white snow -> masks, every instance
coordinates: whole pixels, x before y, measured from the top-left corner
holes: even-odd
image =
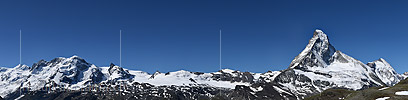
[[[20,87],[21,83],[25,81],[29,75],[29,70],[27,65],[17,65],[16,67],[12,68],[4,68],[2,69],[7,69],[1,73],[0,74],[1,77],[0,77],[2,81],[0,81],[0,96],[3,97],[10,93],[11,93],[18,90],[17,88]]]
[[[250,87],[251,90],[255,92],[262,91],[264,89],[260,86],[256,88]]]
[[[254,80],[256,80],[260,78],[261,77],[261,73],[255,73],[254,75],[253,73]]]
[[[399,91],[394,94],[396,95],[408,95],[408,91]]]
[[[380,98],[375,99],[377,100],[386,100],[390,98],[391,97],[384,97]]]
[[[390,87],[385,87],[383,88],[377,89],[381,91],[382,90],[388,89]]]
[[[201,75],[196,75],[191,72],[183,70],[178,71],[174,72],[169,72],[168,76],[164,73],[157,73],[154,78],[149,78],[152,76],[142,71],[128,71],[135,76],[133,80],[136,82],[145,83],[149,83],[153,85],[159,85],[157,86],[168,85],[174,85],[181,86],[199,84],[207,84],[211,86],[229,88],[233,89],[237,85],[242,85],[249,86],[250,84],[251,83],[239,82],[235,82],[231,83],[230,81],[217,81],[212,79],[212,74],[210,73],[205,73]],[[228,70],[224,70],[222,71],[231,72],[231,73],[234,71]],[[191,81],[190,78],[194,80],[196,82]]]
[[[220,72],[215,72],[212,74],[223,74]]]
[[[83,59],[76,56],[72,56],[74,57],[66,58],[57,58],[58,61],[51,64],[45,66],[41,66],[35,69],[31,72],[31,75],[23,85],[23,87],[30,87],[30,89],[34,90],[38,90],[42,88],[44,87],[42,86],[49,86],[50,83],[54,83],[58,85],[64,86],[68,86],[66,88],[75,90],[86,87],[90,83],[86,84],[84,84],[93,79],[91,79],[92,73],[93,73],[99,69],[94,65],[88,65],[84,62],[81,62],[80,59]],[[81,79],[75,80],[72,81],[78,81],[77,83],[71,84],[63,82],[61,82],[65,76],[65,78],[75,79],[75,77]],[[86,69],[82,69],[77,66],[78,64],[83,65],[89,67]]]
[[[20,95],[19,97],[15,98],[15,100],[19,100],[26,95]]]
[[[228,73],[232,74],[235,70],[229,69],[222,69],[222,72]]]
[[[276,86],[273,86],[275,90],[276,90],[280,93],[281,93],[292,94]]]

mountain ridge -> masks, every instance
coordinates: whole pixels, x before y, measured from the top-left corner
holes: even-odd
[[[236,99],[302,99],[319,93],[325,90],[333,88],[341,88],[353,90],[362,90],[370,87],[387,86],[392,86],[408,76],[396,73],[392,66],[382,58],[378,60],[365,64],[358,60],[343,53],[330,44],[328,36],[321,30],[316,29],[308,44],[302,52],[293,59],[288,68],[280,71],[269,71],[262,73],[243,72],[229,69],[223,69],[216,72],[203,73],[201,72],[192,72],[183,70],[172,72],[162,73],[158,71],[152,74],[145,72],[123,68],[112,63],[106,67],[99,67],[86,61],[77,55],[68,58],[60,57],[53,59],[50,61],[41,60],[34,64],[30,67],[26,65],[19,65],[14,68],[0,68],[0,89],[1,87],[0,96],[9,99],[14,99],[21,96],[30,97],[45,96],[54,97],[52,93],[63,94],[57,91],[64,90],[69,90],[88,93],[100,94],[99,96],[77,95],[73,92],[65,95],[74,95],[78,97],[113,98],[117,98],[115,96],[109,97],[105,95],[123,95],[109,90],[129,91],[125,93],[127,99],[181,99],[211,98]],[[81,91],[90,87],[96,91]],[[52,92],[42,93],[44,89]],[[23,89],[24,95],[20,94]],[[97,91],[110,91],[108,92],[99,92]]]

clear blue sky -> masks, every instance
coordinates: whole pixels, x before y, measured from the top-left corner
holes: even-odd
[[[0,2],[0,66],[13,67],[19,63],[19,29],[23,30],[23,64],[31,65],[41,59],[50,60],[56,57],[69,57],[73,55],[77,55],[98,66],[107,66],[112,62],[119,65],[119,30],[123,29],[123,67],[130,69],[151,72],[158,70],[163,72],[180,70],[182,69],[192,71],[210,72],[218,70],[218,52],[219,48],[218,41],[218,31],[222,26],[223,34],[223,67],[244,71],[261,72],[286,69],[293,58],[301,52],[307,44],[315,29],[321,29],[327,34],[335,48],[365,63],[383,57],[400,73],[408,71],[407,55],[408,17],[408,4],[404,0],[393,2],[361,1],[357,0],[343,1],[324,0],[320,1],[290,0],[282,0],[278,2],[271,0],[249,0],[245,1],[229,0],[130,0],[126,1],[120,0],[79,0],[8,0]]]

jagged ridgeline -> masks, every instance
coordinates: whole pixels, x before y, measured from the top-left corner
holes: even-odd
[[[390,87],[386,86],[378,87],[371,87],[367,89],[356,91],[349,90],[345,89],[328,89],[316,95],[307,98],[304,100],[335,100],[339,99],[350,100],[407,100],[408,98],[408,79],[403,79],[405,80],[401,80],[398,84],[394,84],[396,85]]]
[[[41,60],[30,67],[26,65],[19,65],[13,68],[0,68],[0,96],[6,99],[113,99],[140,99],[144,100],[159,99],[190,100],[202,99],[204,100],[211,99],[216,100],[220,99],[241,100],[251,99],[264,100],[283,100],[287,99],[291,100],[302,99],[320,93],[325,90],[330,89],[363,90],[371,87],[388,86],[393,86],[406,77],[406,75],[398,74],[382,57],[378,60],[365,64],[337,50],[330,44],[328,36],[320,30],[316,30],[305,49],[293,60],[287,69],[279,71],[268,71],[264,73],[258,73],[244,72],[228,69],[224,69],[217,72],[208,73],[184,71],[184,70],[173,72],[162,73],[158,71],[151,74],[141,71],[129,70],[113,64],[106,67],[98,67],[77,56],[66,58],[56,58],[50,61]]]

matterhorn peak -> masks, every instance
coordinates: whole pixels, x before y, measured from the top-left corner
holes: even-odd
[[[294,68],[300,64],[301,63],[310,63],[311,60],[315,59],[315,61],[318,61],[313,65],[320,66],[326,66],[330,63],[330,59],[333,54],[335,53],[336,49],[330,44],[328,36],[321,30],[317,29],[316,29],[314,33],[312,38],[309,41],[309,43],[303,51],[297,56],[295,58],[291,63],[290,66],[290,68]]]
[[[310,39],[309,44],[313,45],[317,45],[315,44],[323,42],[325,44],[331,44],[329,43],[329,39],[328,37],[322,30],[316,29],[314,32],[313,37]]]
[[[325,42],[329,42],[327,35],[321,30],[317,29],[316,29],[314,33],[313,39],[314,38],[315,38]]]

